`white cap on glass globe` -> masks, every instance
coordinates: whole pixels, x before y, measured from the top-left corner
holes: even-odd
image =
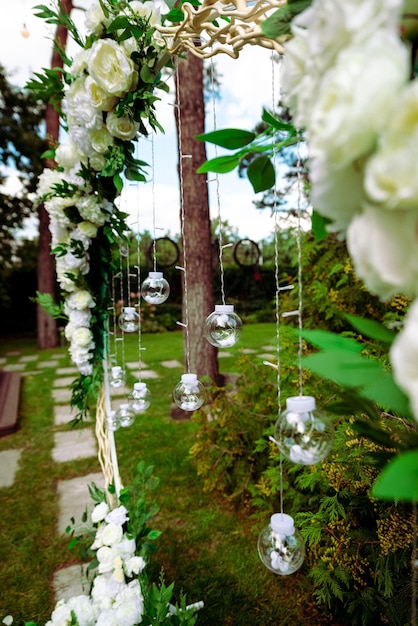
[[[119,327],[125,332],[129,333],[132,332],[136,332],[139,328],[140,318],[134,307],[128,306],[130,307],[123,307],[123,308],[118,320]]]
[[[145,410],[150,406],[151,402],[151,393],[147,387],[145,382],[140,381],[134,383],[134,388],[130,395],[130,406],[137,412],[141,412]]]
[[[286,410],[279,415],[275,425],[275,438],[278,448],[286,458],[297,464],[304,465],[312,465],[321,461],[328,455],[332,448],[334,433],[333,425],[329,418],[316,408],[316,402],[314,396],[302,396],[291,397],[286,400]]]
[[[193,373],[186,373],[181,376],[181,381],[178,383],[173,392],[173,399],[177,406],[183,410],[188,411],[193,411],[199,409],[204,404],[206,397],[206,392],[203,384],[197,379],[197,375]]]
[[[303,539],[299,531],[295,529],[294,521],[292,517],[283,513],[276,513],[271,516],[269,525],[264,528],[260,533],[258,540],[258,551],[260,559],[267,568],[274,573],[280,575],[288,575],[293,573],[298,570],[304,561],[305,551],[305,547]]]
[[[129,403],[122,403],[117,411],[116,415],[120,422],[120,427],[128,427],[132,425],[135,420],[135,412],[132,408]]]
[[[111,369],[110,379],[109,382],[110,386],[117,388],[123,386],[125,381],[125,375],[124,371],[121,366],[113,366]]]
[[[141,286],[141,294],[145,301],[152,304],[160,304],[166,301],[170,293],[170,287],[162,272],[150,271],[148,277],[143,282]]]
[[[213,345],[220,348],[231,347],[240,339],[242,331],[242,322],[240,318],[234,311],[234,305],[215,305],[215,310],[207,318],[205,322],[205,338]]]

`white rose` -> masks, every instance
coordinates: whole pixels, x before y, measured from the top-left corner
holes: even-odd
[[[72,342],[76,345],[81,347],[90,348],[94,347],[93,340],[93,336],[92,331],[88,328],[84,327],[80,327],[75,329],[72,335]]]
[[[104,156],[100,153],[94,152],[94,151],[90,154],[89,159],[89,164],[95,171],[99,172],[103,169],[106,164],[106,160]]]
[[[133,556],[127,561],[125,565],[126,573],[128,577],[132,577],[133,575],[137,575],[142,572],[146,565],[145,561],[142,557],[138,556]]]
[[[405,320],[404,326],[392,345],[390,352],[390,359],[392,364],[394,377],[398,385],[408,395],[412,411],[418,422],[418,301],[414,301],[409,310]]]
[[[94,626],[96,616],[94,608],[89,597],[85,595],[80,595],[71,597],[68,601],[68,607],[73,610],[77,618],[78,626]]]
[[[115,611],[112,609],[107,609],[100,613],[95,626],[120,626]]]
[[[90,131],[89,136],[92,148],[97,152],[102,154],[108,151],[109,147],[114,144],[114,138],[109,132],[107,128],[104,126],[98,130]]]
[[[78,369],[80,373],[86,376],[91,376],[93,372],[93,367],[91,363],[86,361],[78,365]]]
[[[373,201],[385,204],[385,208],[392,209],[412,209],[418,207],[418,178],[416,174],[416,152],[418,140],[418,85],[416,81],[409,82],[398,96],[395,115],[390,119],[387,127],[381,136],[378,148],[366,164],[365,183],[366,192]]]
[[[125,561],[130,559],[135,553],[136,548],[136,544],[135,539],[128,539],[125,534],[121,541],[117,543],[112,546],[116,553],[120,555]]]
[[[70,137],[74,143],[81,154],[86,157],[89,156],[92,149],[88,129],[84,126],[74,124],[69,127],[68,132]]]
[[[323,79],[307,130],[308,141],[312,155],[326,153],[328,158],[337,167],[343,167],[360,157],[370,152],[374,147],[378,135],[386,126],[392,114],[396,112],[398,95],[408,80],[409,64],[407,50],[396,35],[385,31],[380,31],[359,48],[351,47],[340,53],[336,65],[326,73]]]
[[[77,166],[81,170],[80,162],[81,156],[74,142],[71,139],[65,143],[59,145],[56,150],[55,159],[57,163],[66,169],[71,169]]]
[[[123,569],[123,563],[121,558],[119,555],[114,558],[113,566],[113,570],[112,577],[115,581],[119,583],[123,583],[125,581],[125,577]]]
[[[160,22],[160,14],[159,9],[151,2],[143,3],[138,0],[134,0],[129,3],[128,8],[135,16],[139,16],[149,21],[149,25],[154,26]]]
[[[139,124],[127,116],[122,117],[118,117],[115,113],[108,113],[106,120],[106,125],[108,130],[111,135],[120,139],[124,140],[128,140],[133,139],[137,135],[139,128]]]
[[[94,34],[99,37],[103,34],[104,26],[109,24],[109,19],[105,15],[99,2],[93,1],[88,8],[85,14],[85,26],[88,31]]]
[[[83,310],[84,309],[91,308],[95,306],[95,302],[91,294],[86,290],[80,290],[75,293],[70,295],[67,299],[67,304],[69,309]]]
[[[90,98],[92,105],[96,108],[102,111],[111,111],[114,107],[117,101],[117,97],[111,94],[109,94],[104,90],[89,76],[86,79],[85,86]]]
[[[96,556],[99,563],[98,570],[100,574],[112,573],[113,568],[113,564],[115,555],[111,547],[105,545],[99,548],[96,553]]]
[[[402,211],[392,212],[366,205],[364,212],[354,218],[347,231],[347,243],[349,252],[353,260],[356,272],[369,290],[379,296],[382,300],[386,300],[398,293],[404,293],[408,295],[416,295],[418,288],[418,257],[416,253],[417,245],[418,209],[414,211]]]
[[[117,595],[117,591],[111,593],[114,588],[109,585],[109,579],[108,575],[102,575],[100,574],[95,577],[93,581],[93,585],[91,594],[95,607],[101,610],[109,609],[112,605],[114,597]]]
[[[92,316],[90,309],[78,310],[74,309],[70,309],[68,313],[69,321],[74,327],[88,326]]]
[[[132,61],[125,53],[124,48],[111,39],[101,39],[92,44],[88,67],[90,75],[93,79],[106,93],[121,97],[130,90],[132,83],[132,76],[134,67]]]
[[[333,220],[327,227],[329,231],[336,231],[344,234],[354,215],[360,212],[365,196],[363,186],[363,167],[361,163],[351,163],[347,166],[338,169],[322,155],[309,160],[309,165],[311,188],[311,203],[315,210],[323,216]]]
[[[129,518],[127,509],[122,505],[112,510],[106,515],[105,520],[108,523],[113,523],[118,524],[122,526],[125,522],[127,522]]]
[[[88,62],[89,56],[89,50],[82,49],[77,52],[73,59],[71,66],[71,71],[74,76],[81,76],[87,69]]]
[[[116,611],[118,622],[118,626],[133,626],[141,622],[144,608],[142,593],[138,581],[136,580],[128,584],[118,595],[114,604],[114,610]]]
[[[66,604],[65,600],[61,599],[56,605],[51,615],[51,620],[55,626],[68,626],[71,622],[71,610]]]
[[[123,531],[122,527],[118,524],[112,523],[108,523],[103,532],[102,539],[105,546],[110,546],[121,541],[123,535]]]

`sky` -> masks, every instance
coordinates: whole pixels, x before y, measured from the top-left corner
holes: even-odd
[[[155,134],[153,140],[140,138],[138,147],[139,157],[150,164],[154,161],[154,167],[150,169],[150,182],[126,185],[121,201],[121,207],[132,215],[131,225],[136,230],[138,217],[140,221],[139,231],[148,230],[158,236],[178,234],[180,230],[179,211],[179,186],[177,168],[177,141],[175,128],[172,92],[157,105],[157,118],[165,130],[165,134]],[[206,131],[214,130],[214,119],[218,128],[241,128],[251,130],[261,118],[263,107],[271,108],[274,99],[278,100],[279,86],[279,70],[277,64],[272,65],[271,52],[258,46],[248,45],[240,54],[239,59],[232,59],[226,55],[216,55],[213,61],[221,82],[221,98],[208,104],[206,114]],[[14,0],[7,8],[0,22],[0,63],[5,66],[12,84],[23,86],[29,77],[44,67],[49,68],[53,31],[43,20],[34,16],[33,6],[42,2],[34,0]],[[268,209],[261,211],[254,208],[253,201],[256,197],[248,180],[239,178],[236,172],[219,175],[219,197],[216,191],[216,177],[209,174],[210,216],[214,218],[220,214],[222,220],[227,220],[241,238],[250,238],[258,242],[272,234],[275,222]],[[74,9],[72,16],[82,29],[83,12]],[[8,189],[14,191],[15,179],[12,171]],[[88,0],[77,0],[74,4],[78,6],[88,6]],[[208,157],[214,156],[213,148],[208,145]]]

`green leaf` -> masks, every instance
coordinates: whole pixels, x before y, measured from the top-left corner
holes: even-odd
[[[290,25],[293,17],[311,5],[311,0],[296,0],[297,1],[288,4],[280,8],[260,24],[262,31],[267,37],[272,38],[280,37],[291,33]]]
[[[252,142],[256,137],[255,133],[249,131],[231,128],[229,129],[224,129],[202,134],[196,136],[196,140],[208,142],[229,149],[233,150],[241,148]]]
[[[213,159],[209,160],[204,163],[197,169],[197,173],[205,173],[209,172],[222,173],[226,173],[231,171],[238,167],[239,163],[239,157],[236,155],[232,155],[230,156],[225,156],[217,157]]]
[[[277,130],[287,130],[293,134],[297,132],[294,127],[290,122],[285,122],[279,118],[276,117],[267,110],[263,108],[262,119],[263,121],[271,126]]]
[[[377,479],[372,488],[372,495],[377,498],[384,499],[398,499],[410,501],[418,500],[418,450],[411,450],[395,457],[384,469]]]
[[[123,188],[123,181],[122,177],[118,174],[115,174],[113,177],[113,182],[116,189],[118,193],[121,193]]]
[[[268,156],[264,155],[252,160],[247,169],[247,175],[253,187],[255,193],[267,190],[274,186],[276,177],[275,170]]]
[[[396,336],[395,332],[382,326],[379,322],[370,319],[360,318],[352,315],[346,314],[345,317],[358,332],[372,339],[386,343],[391,344],[394,340]]]
[[[316,347],[325,350],[337,350],[360,353],[363,349],[363,346],[358,342],[353,339],[336,334],[328,331],[320,330],[303,330],[301,333],[301,337]],[[299,330],[293,331],[299,335]]]
[[[359,394],[375,402],[384,409],[393,411],[404,417],[412,417],[408,399],[401,389],[397,386],[392,376],[389,372],[383,371],[378,379],[366,383]]]
[[[303,365],[320,376],[331,380],[345,387],[356,387],[363,388],[366,382],[370,384],[382,376],[383,370],[378,362],[361,356],[360,354],[352,352],[344,352],[340,350],[328,350],[325,352],[319,352],[303,358]]]
[[[184,18],[184,14],[182,10],[179,8],[172,8],[168,13],[164,15],[165,19],[166,19],[174,23],[182,22]]]
[[[327,237],[329,233],[326,229],[327,224],[329,224],[331,220],[320,215],[317,211],[313,210],[311,220],[311,225],[314,236],[317,241],[321,241]]]

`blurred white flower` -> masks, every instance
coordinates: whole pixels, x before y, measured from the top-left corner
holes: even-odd
[[[94,42],[91,48],[88,69],[90,75],[97,85],[110,95],[121,96],[125,93],[130,90],[132,83],[132,76],[134,68],[132,60],[127,56],[123,47],[111,39],[107,38]]]
[[[121,525],[121,526],[127,522],[129,518],[127,509],[122,505],[112,510],[106,515],[105,520],[108,523],[113,523]]]
[[[390,357],[395,380],[401,389],[407,394],[414,417],[418,422],[418,300],[415,300],[411,306],[405,319],[403,328],[391,346]]]
[[[115,113],[108,113],[106,120],[106,125],[108,130],[111,135],[117,138],[124,140],[128,140],[133,139],[137,135],[139,128],[139,124],[127,116],[122,117],[118,117]]]

